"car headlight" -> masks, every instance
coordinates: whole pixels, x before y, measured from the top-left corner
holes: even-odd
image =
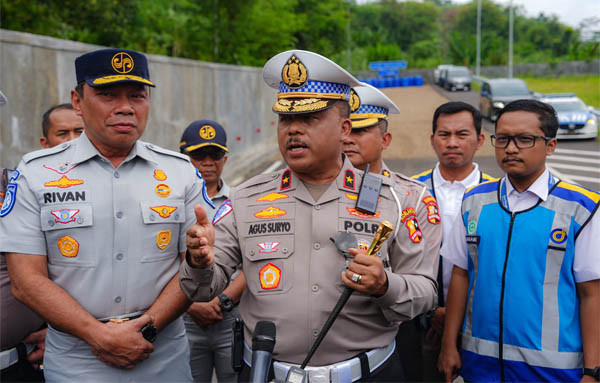
[[[597,124],[597,119],[593,117],[589,119],[588,119],[586,123],[586,125],[593,125]]]
[[[494,102],[493,105],[493,107],[501,109],[505,106],[503,102]]]

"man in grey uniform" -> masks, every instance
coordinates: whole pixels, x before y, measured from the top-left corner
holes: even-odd
[[[426,219],[427,209],[420,201],[429,192],[414,182],[410,188],[399,188],[393,178],[379,177],[383,182],[375,214],[365,214],[355,208],[362,175],[342,153],[342,141],[351,129],[349,110],[350,88],[359,84],[350,74],[328,59],[311,52],[295,50],[278,54],[266,63],[263,74],[267,84],[280,90],[273,111],[279,114],[278,140],[281,153],[288,166],[285,170],[252,178],[233,190],[230,199],[219,208],[211,225],[200,207],[196,208],[198,223],[189,228],[187,242],[189,251],[180,273],[182,290],[193,300],[222,289],[237,265],[242,264],[247,286],[240,303],[240,310],[245,321],[246,350],[240,380],[247,380],[252,358],[250,348],[253,330],[258,320],[271,320],[276,324],[277,334],[271,378],[282,382],[292,364],[301,364],[346,285],[356,290],[307,366],[312,381],[318,375],[328,381],[401,381],[402,372],[394,348],[398,322],[409,319],[432,308],[436,297],[435,277],[441,229],[433,225],[419,226]],[[377,256],[370,257],[356,248],[368,248],[381,219],[394,223],[395,231],[383,245]],[[349,259],[336,249],[330,238],[347,231],[358,237]]]
[[[189,352],[183,322],[179,317],[189,303],[178,287],[177,272],[185,249],[185,229],[194,221],[193,206],[197,203],[209,208],[209,198],[203,199],[203,181],[185,156],[138,140],[146,128],[149,109],[149,86],[155,86],[150,80],[145,55],[122,49],[103,49],[80,56],[74,61],[78,85],[71,93],[72,104],[85,123],[85,133],[75,140],[47,149],[25,155],[8,187],[7,198],[0,213],[0,248],[6,255],[14,295],[44,317],[49,323],[44,361],[46,381],[190,381]]]

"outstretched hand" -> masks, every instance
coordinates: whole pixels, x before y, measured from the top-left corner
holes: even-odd
[[[188,228],[186,234],[186,244],[190,256],[188,261],[193,268],[205,268],[211,265],[214,261],[214,253],[213,248],[215,240],[215,233],[213,225],[209,220],[206,211],[200,204],[194,206],[194,210],[196,217],[196,223]]]

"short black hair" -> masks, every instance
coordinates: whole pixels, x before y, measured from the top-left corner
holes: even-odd
[[[525,99],[521,99],[509,103],[504,108],[499,111],[495,124],[495,129],[497,129],[498,123],[502,115],[509,112],[523,111],[537,114],[540,124],[540,128],[546,137],[555,138],[559,125],[557,115],[555,110],[551,105],[537,100]]]
[[[350,116],[350,106],[348,101],[343,100],[339,100],[332,106],[338,108],[340,115],[341,118],[349,118]]]
[[[65,104],[61,104],[55,105],[51,107],[43,114],[42,121],[42,132],[44,137],[48,139],[48,132],[50,128],[50,115],[56,110],[60,110],[64,109],[69,110],[73,110],[73,107],[71,103],[63,103]]]
[[[435,110],[433,118],[432,127],[433,134],[435,134],[437,127],[437,121],[440,115],[444,114],[449,115],[458,113],[463,111],[467,111],[471,113],[473,121],[477,135],[481,135],[481,130],[482,120],[481,113],[476,108],[471,105],[464,102],[458,101],[452,101],[441,105]]]
[[[86,82],[81,82],[76,85],[75,90],[77,92],[81,98],[83,98],[84,92],[84,83]]]

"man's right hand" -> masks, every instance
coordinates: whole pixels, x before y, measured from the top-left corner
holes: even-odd
[[[438,362],[438,370],[445,375],[445,379],[446,383],[450,383],[458,377],[458,372],[462,366],[461,361],[460,355],[456,347],[442,347],[439,357]]]
[[[189,255],[188,261],[193,268],[205,268],[211,265],[214,261],[214,253],[213,248],[215,240],[215,233],[213,225],[209,220],[205,210],[201,205],[195,205],[194,209],[197,222],[188,228],[186,234],[186,244]]]
[[[101,334],[98,334],[96,343],[91,345],[92,353],[100,360],[109,365],[120,368],[131,369],[137,364],[148,358],[150,354],[154,351],[154,346],[144,338],[140,331],[143,326],[153,322],[152,316],[147,315],[143,315],[139,318],[121,323],[113,323],[109,322],[100,327]]]

